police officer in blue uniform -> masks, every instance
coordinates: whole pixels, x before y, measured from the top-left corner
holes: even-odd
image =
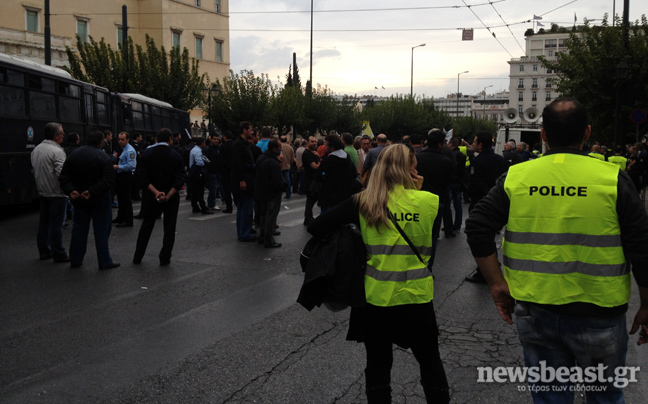
[[[114,167],[117,172],[117,194],[119,207],[117,217],[112,221],[119,227],[133,227],[133,212],[131,196],[131,189],[135,170],[137,162],[136,161],[137,154],[134,148],[129,143],[129,134],[126,132],[121,132],[118,136],[118,142],[122,150],[118,162]]]

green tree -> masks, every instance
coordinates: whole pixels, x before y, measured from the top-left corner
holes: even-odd
[[[230,76],[224,78],[222,84],[217,79],[216,82],[221,89],[220,94],[212,100],[212,116],[216,125],[222,129],[228,129],[237,135],[241,121],[248,121],[256,125],[267,124],[271,115],[271,102],[275,95],[277,88],[272,85],[266,73],[256,77],[252,71],[244,70],[237,74],[230,70]]]
[[[459,117],[454,119],[454,122],[452,127],[453,131],[453,136],[458,136],[465,140],[469,139],[477,133],[481,131],[487,131],[494,134],[497,132],[498,127],[497,123],[491,120],[483,119],[478,119],[471,117]]]
[[[132,37],[128,38],[129,63],[126,65],[121,51],[112,49],[103,38],[98,42],[91,37],[89,42],[84,42],[77,36],[78,53],[73,52],[68,46],[66,50],[70,64],[68,71],[77,79],[103,86],[114,92],[127,93],[137,93],[171,103],[176,108],[186,110],[196,107],[201,101],[201,91],[205,75],[198,72],[198,61],[190,57],[186,48],[182,52],[176,46],[168,54],[163,47],[158,49],[153,39],[147,35],[145,48],[133,44]]]
[[[620,90],[622,107],[619,117],[624,124],[625,142],[634,142],[633,130],[634,126],[629,121],[630,111],[635,108],[646,108],[648,104],[648,25],[645,15],[627,29],[618,18],[614,27],[609,26],[607,13],[600,26],[592,26],[586,21],[584,26],[577,32],[571,33],[567,44],[570,52],[559,53],[555,61],[541,58],[543,66],[553,69],[558,75],[558,91],[564,95],[577,99],[587,108],[592,126],[592,140],[610,144],[615,143],[614,134],[616,91]],[[623,82],[617,79],[617,65],[624,60],[630,67],[627,80]],[[640,130],[646,131],[646,123]]]

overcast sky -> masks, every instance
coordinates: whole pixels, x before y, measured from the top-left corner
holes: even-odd
[[[384,0],[314,0],[313,83],[327,86],[337,94],[386,96],[410,92],[412,47],[425,43],[426,47],[414,49],[414,92],[418,95],[441,97],[457,91],[457,73],[469,70],[460,77],[460,92],[467,94],[478,94],[488,85],[487,94],[508,89],[509,59],[524,56],[524,32],[531,27],[534,15],[543,17],[539,21],[548,29],[552,23],[572,27],[575,15],[580,25],[585,18],[598,25],[606,12],[612,16],[614,0],[431,0],[401,0],[397,2]],[[284,82],[295,51],[302,83],[306,83],[309,75],[310,19],[310,0],[230,0],[231,69],[237,72],[243,69],[253,70],[255,74],[266,73],[275,81],[279,75]],[[639,6],[646,0],[632,0],[630,6],[630,21],[637,20],[646,9]],[[474,41],[461,41],[463,28],[474,29]],[[616,13],[622,16],[623,0],[616,0]]]

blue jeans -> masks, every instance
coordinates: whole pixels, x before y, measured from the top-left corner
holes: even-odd
[[[207,206],[210,208],[214,208],[216,205],[216,201],[219,195],[222,195],[220,183],[220,174],[216,173],[208,173],[205,177],[205,185],[208,190]]]
[[[67,254],[63,245],[62,238],[63,228],[67,205],[67,197],[40,197],[40,213],[37,237],[37,245],[40,256],[44,258],[50,256],[56,259],[65,258]]]
[[[623,389],[615,386],[615,369],[625,366],[628,339],[624,314],[611,318],[592,318],[561,315],[545,309],[540,306],[519,301],[515,307],[516,324],[520,340],[522,344],[526,366],[542,368],[540,361],[546,361],[545,367],[555,370],[562,367],[569,368],[577,366],[582,369],[595,368],[597,374],[602,371],[605,382],[601,383],[597,380],[591,383],[585,383],[585,387],[605,387],[604,391],[585,391],[587,403],[624,403]],[[533,386],[532,395],[535,404],[542,403],[574,403],[574,383],[554,380],[550,382],[539,381],[528,385]],[[589,372],[585,370],[582,374],[586,380]],[[565,378],[574,375],[573,370]],[[607,382],[609,377],[614,382]],[[550,391],[533,391],[546,389]],[[597,368],[605,367],[604,371]]]
[[[107,192],[96,205],[90,207],[79,205],[75,206],[72,234],[70,249],[70,261],[71,265],[81,265],[87,249],[87,239],[89,231],[90,221],[92,222],[99,267],[105,267],[113,263],[109,250],[109,241],[108,241],[112,226],[112,199],[111,194]]]
[[[462,197],[461,184],[448,184],[449,196],[449,203],[454,207],[455,213],[455,218],[453,224],[454,230],[458,230],[461,228],[463,219],[463,210]]]
[[[291,198],[292,192],[292,187],[291,183],[290,174],[291,174],[290,169],[286,170],[282,170],[282,176],[286,183],[287,184],[286,189],[286,197],[287,199]]]
[[[253,196],[241,195],[237,201],[236,222],[238,241],[242,240],[252,238],[253,234],[251,233],[253,221],[254,201]]]

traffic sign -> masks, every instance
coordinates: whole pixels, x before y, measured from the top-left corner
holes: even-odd
[[[642,109],[634,109],[631,113],[630,118],[633,123],[640,124],[644,123],[646,121],[647,117],[646,111]]]
[[[472,29],[463,29],[462,34],[462,40],[465,41],[472,41],[473,39],[474,34],[474,30]]]

